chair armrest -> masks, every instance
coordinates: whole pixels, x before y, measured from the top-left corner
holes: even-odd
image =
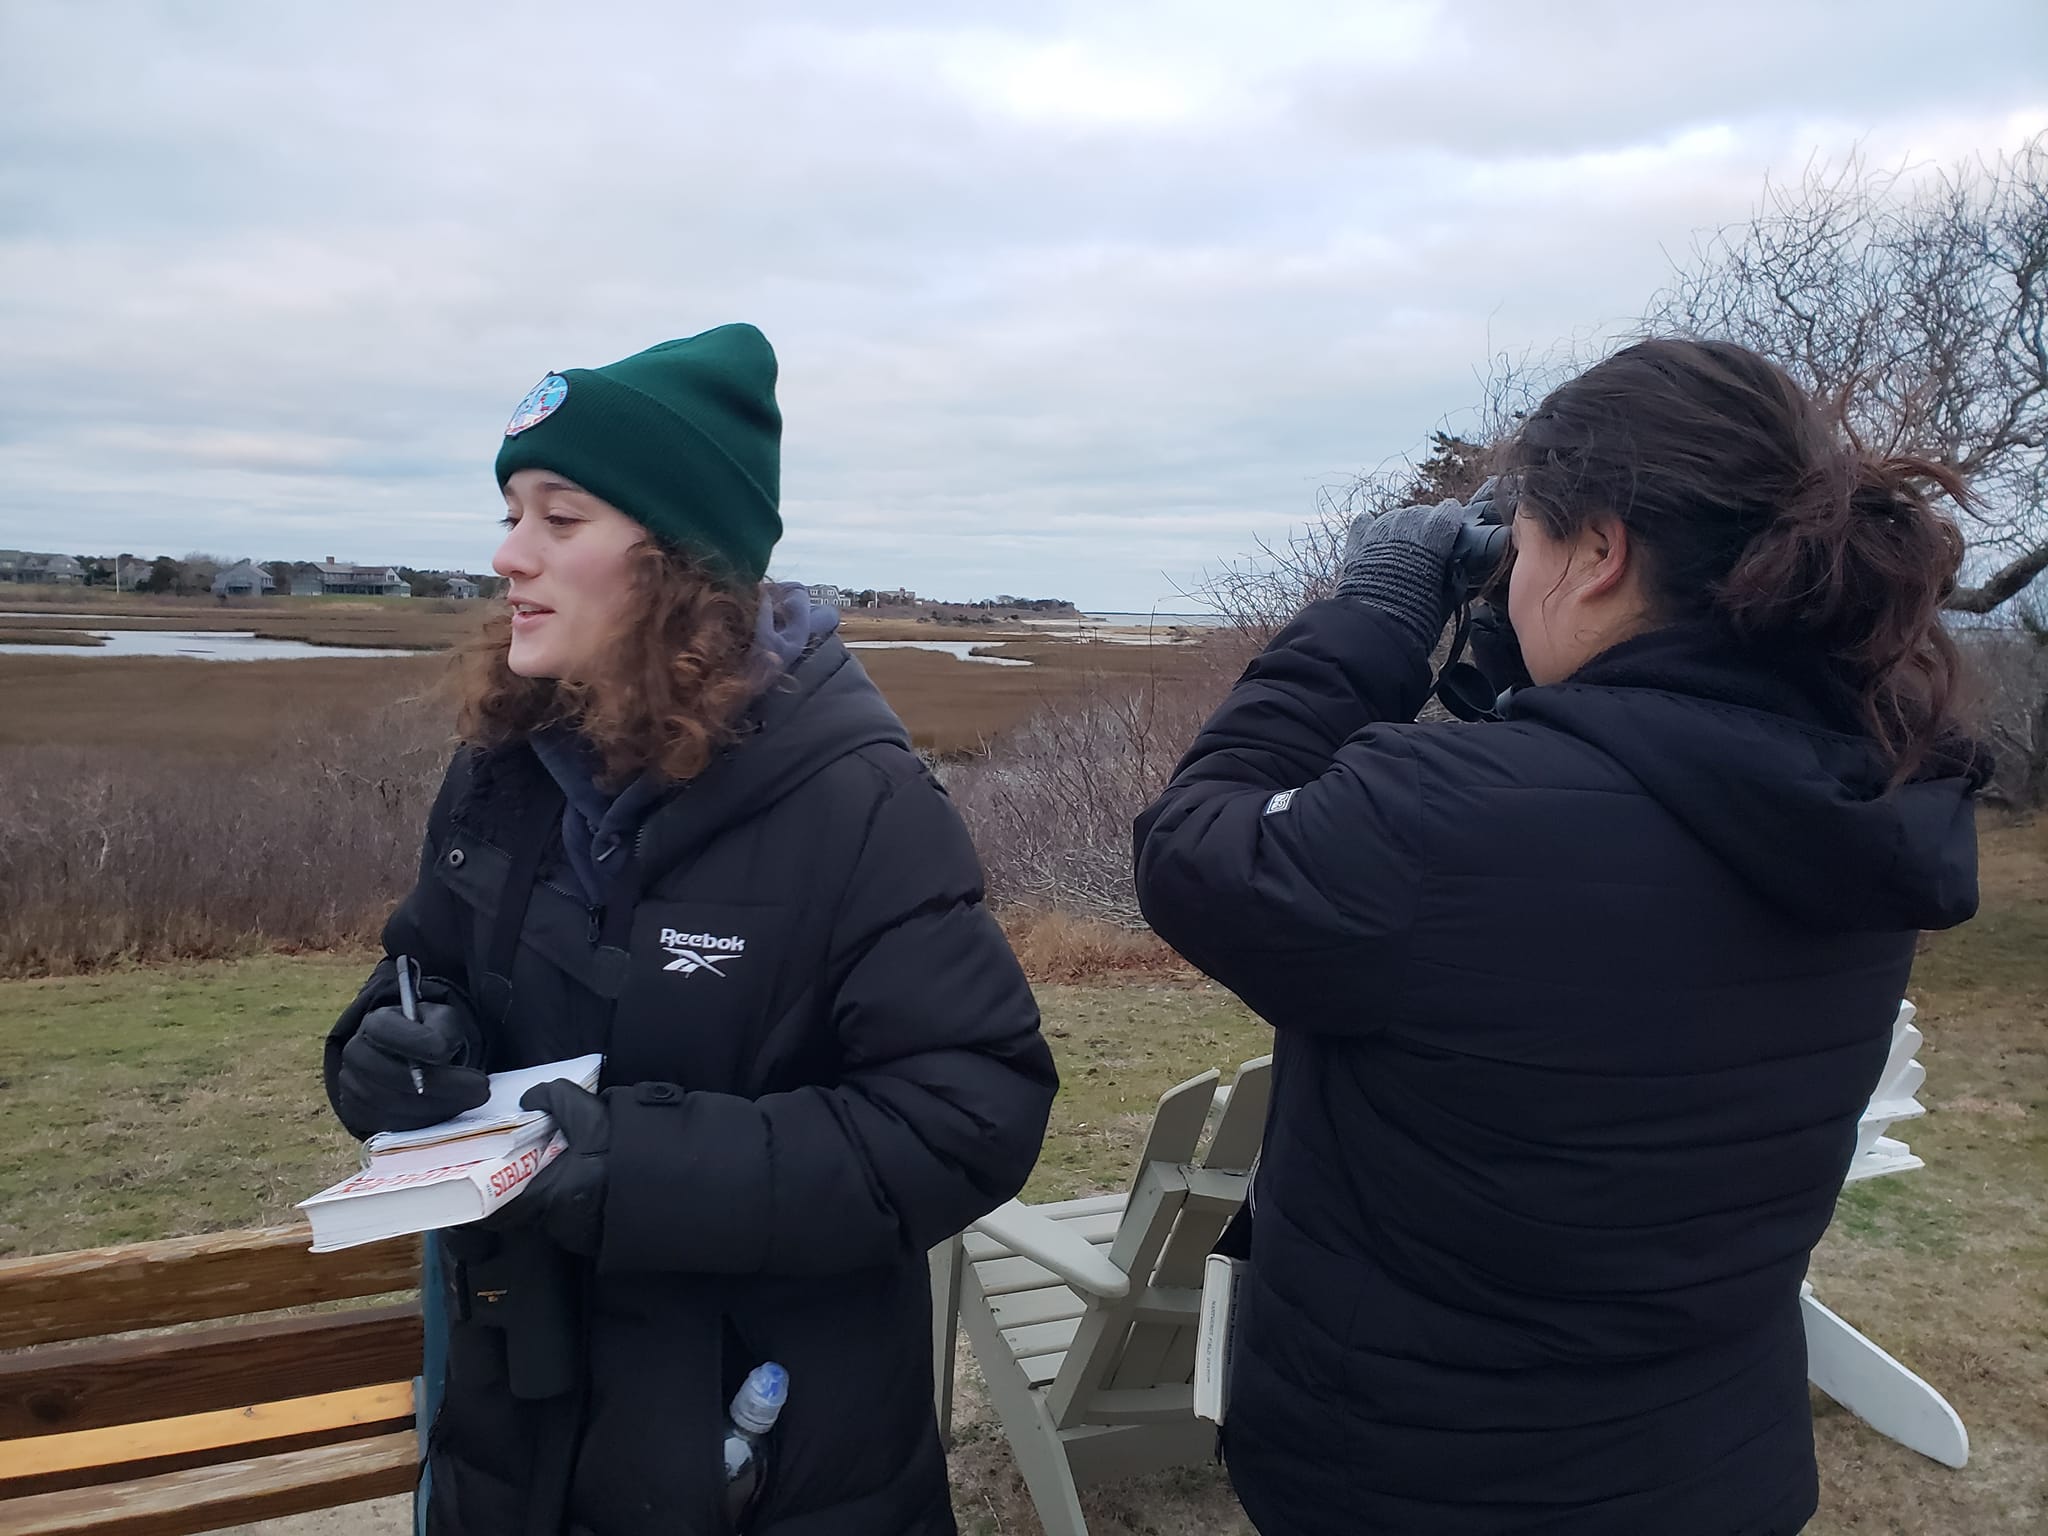
[[[1104,1299],[1121,1299],[1129,1293],[1129,1278],[1098,1249],[1083,1238],[1018,1201],[1011,1200],[974,1223],[974,1230],[1049,1270],[1080,1291]]]

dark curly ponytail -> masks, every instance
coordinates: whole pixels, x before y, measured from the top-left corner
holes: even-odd
[[[1552,533],[1569,539],[1596,513],[1619,517],[1645,556],[1647,591],[1662,622],[1714,617],[1748,641],[1819,647],[1856,700],[1865,728],[1905,779],[1956,726],[1961,659],[1939,616],[1960,570],[1964,542],[1955,524],[1934,506],[1937,492],[1963,502],[1968,492],[1954,472],[1925,458],[1874,456],[1853,445],[1782,368],[1732,343],[1659,338],[1631,345],[1555,391],[1527,418],[1508,452],[1523,512],[1540,517]]]

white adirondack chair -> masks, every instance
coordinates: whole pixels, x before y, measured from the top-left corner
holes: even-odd
[[[1161,1098],[1130,1192],[1030,1207],[1013,1201],[982,1219],[962,1241],[950,1273],[941,1258],[936,1281],[953,1295],[1018,1465],[1048,1536],[1087,1536],[1076,1489],[1093,1482],[1209,1460],[1215,1452],[1215,1427],[1192,1416],[1196,1324],[1204,1260],[1243,1198],[1266,1118],[1270,1057],[1243,1065],[1232,1088],[1220,1090],[1213,1070],[1178,1086]],[[942,1426],[950,1416],[950,1349],[939,1382]],[[1204,1129],[1214,1120],[1207,1146],[1195,1160]],[[935,1332],[935,1346],[951,1336],[944,1323]]]
[[[1802,1310],[1809,1357],[1809,1379],[1817,1388],[1891,1439],[1950,1467],[1963,1468],[1968,1458],[1968,1433],[1954,1409],[1935,1389],[1820,1302],[1809,1283],[1802,1288]],[[1927,1073],[1916,1057],[1923,1036],[1914,1024],[1915,1007],[1906,1001],[1897,1014],[1889,1058],[1859,1126],[1856,1151],[1845,1183],[1910,1171],[1925,1165],[1902,1141],[1888,1134],[1897,1122],[1925,1112],[1915,1096]]]

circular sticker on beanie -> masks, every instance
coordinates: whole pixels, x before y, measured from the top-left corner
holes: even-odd
[[[568,391],[568,382],[563,376],[551,373],[531,389],[520,401],[505,429],[505,437],[513,437],[537,424],[558,409],[565,399]]]

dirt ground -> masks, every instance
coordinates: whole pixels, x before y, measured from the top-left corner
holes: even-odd
[[[403,1536],[410,1531],[410,1500],[402,1497],[381,1500],[223,1530],[218,1536]]]

